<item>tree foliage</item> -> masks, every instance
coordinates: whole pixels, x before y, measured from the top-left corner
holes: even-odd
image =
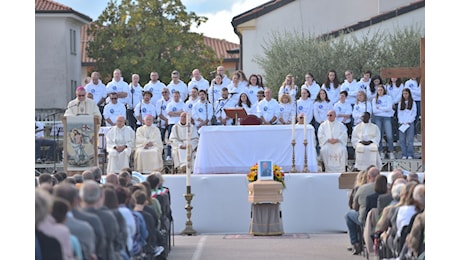
[[[120,68],[127,82],[132,80],[126,76],[135,73],[140,75],[142,85],[150,80],[150,72],[155,71],[159,73],[161,80],[167,84],[170,79],[170,73],[174,70],[178,70],[181,74],[183,81],[188,82],[192,70],[197,68],[205,72],[212,71],[217,61],[216,55],[212,49],[204,45],[202,34],[190,32],[191,26],[198,26],[207,21],[206,17],[199,16],[192,12],[188,13],[180,0],[110,0],[105,9],[95,22],[91,24],[87,34],[93,35],[94,40],[88,43],[88,56],[97,60],[97,69],[105,81],[111,79],[112,73],[115,68]],[[205,78],[207,73],[202,73]]]
[[[287,74],[295,75],[297,87],[303,85],[306,72],[311,72],[320,86],[326,79],[328,70],[335,69],[340,82],[344,81],[344,70],[351,69],[358,81],[364,71],[369,70],[374,74],[379,74],[381,68],[388,67],[415,67],[420,65],[420,40],[422,33],[419,27],[415,26],[410,28],[396,29],[393,33],[383,32],[367,32],[359,35],[342,33],[338,36],[325,39],[296,32],[273,33],[269,40],[263,43],[264,56],[255,56],[254,61],[264,69],[264,84],[277,90],[284,80]],[[275,99],[278,91],[274,91]]]

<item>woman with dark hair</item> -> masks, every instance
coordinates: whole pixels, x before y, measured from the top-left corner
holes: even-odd
[[[340,81],[338,80],[336,71],[334,69],[330,69],[328,72],[326,79],[323,84],[321,88],[326,90],[328,96],[332,104],[334,104],[339,100],[340,86]]]
[[[376,96],[377,91],[376,87],[379,85],[383,84],[382,77],[381,79],[380,75],[374,75],[371,79],[369,85],[366,89],[366,93],[368,98],[371,100]]]
[[[265,87],[263,83],[263,78],[261,74],[257,74],[258,81],[259,83],[259,85],[264,91]]]
[[[251,102],[251,104],[257,105],[258,101],[257,95],[258,91],[262,90],[263,92],[263,87],[261,87],[261,84],[257,75],[255,74],[251,74],[249,77],[248,84],[246,88],[246,92],[248,97]]]
[[[414,159],[414,145],[415,125],[415,121],[417,113],[416,106],[415,102],[411,94],[411,90],[405,87],[402,92],[401,100],[398,105],[397,108],[399,132],[399,142],[401,149],[402,155],[402,159]]]
[[[250,115],[256,115],[257,111],[256,112],[257,107],[257,103],[256,102],[254,106],[253,104],[249,98],[248,94],[244,92],[240,95],[237,105],[236,103],[236,107],[240,107],[244,108],[247,114]]]

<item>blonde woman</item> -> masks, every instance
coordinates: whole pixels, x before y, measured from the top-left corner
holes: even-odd
[[[354,126],[358,125],[361,121],[361,117],[364,112],[368,112],[372,115],[372,108],[371,101],[368,100],[367,95],[365,90],[359,90],[357,94],[357,99],[355,105],[353,106],[352,113],[353,122]]]
[[[293,105],[292,104],[292,100],[290,95],[286,93],[281,95],[279,106],[279,116],[278,124],[284,125],[288,125],[292,123],[292,117],[295,116],[295,109]]]

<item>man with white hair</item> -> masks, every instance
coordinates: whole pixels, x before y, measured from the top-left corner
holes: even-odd
[[[174,161],[174,165],[180,170],[178,171],[184,173],[186,169],[187,157],[186,151],[187,141],[187,124],[186,120],[187,116],[187,112],[182,112],[180,115],[180,121],[173,126],[169,139],[172,149],[172,157]],[[196,153],[196,149],[198,145],[199,138],[197,129],[195,125],[190,124],[190,151],[191,157],[190,166],[192,170],[193,168],[194,158],[193,154]]]
[[[161,171],[163,167],[163,160],[162,156],[163,152],[163,142],[161,138],[161,133],[157,126],[153,125],[153,115],[146,115],[144,120],[145,124],[136,130],[135,144],[134,163],[134,169],[139,172],[145,174],[151,173],[153,171]]]
[[[124,168],[129,167],[130,158],[132,150],[134,146],[135,137],[135,133],[133,129],[129,126],[125,126],[125,117],[120,115],[116,119],[116,123],[114,127],[111,128],[107,134],[106,139],[106,143],[108,156],[108,160],[107,173],[118,173]]]
[[[346,146],[347,144],[348,138],[346,126],[342,123],[336,120],[336,114],[335,110],[331,110],[327,112],[327,120],[320,124],[318,131],[318,139],[320,147],[320,157],[324,164],[325,168],[325,172],[341,172],[345,171],[348,155]]]

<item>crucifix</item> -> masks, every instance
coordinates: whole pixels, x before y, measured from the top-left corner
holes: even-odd
[[[424,37],[420,39],[420,67],[410,67],[388,68],[383,68],[379,71],[382,78],[408,78],[415,77],[420,78],[421,96],[421,124],[422,146],[422,160],[423,166],[425,163],[425,134],[424,130],[425,122],[424,124],[425,114],[425,69],[425,39]]]

